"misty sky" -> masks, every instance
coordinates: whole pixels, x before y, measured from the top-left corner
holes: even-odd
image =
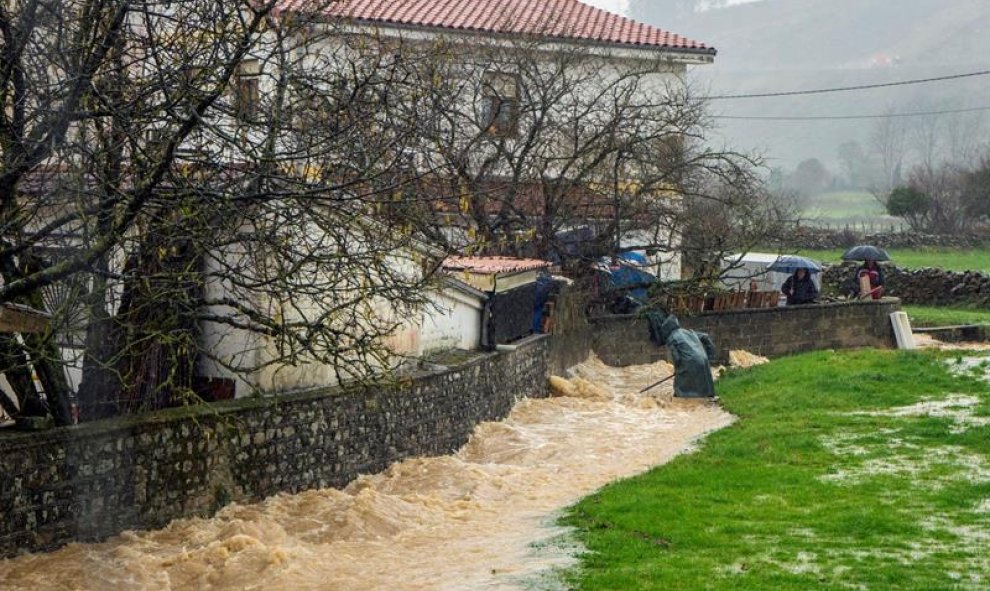
[[[586,3],[594,6],[605,9],[618,14],[627,15],[628,7],[628,0],[581,0]]]
[[[612,12],[626,16],[628,16],[628,10],[629,0],[582,0],[584,3],[611,11]],[[759,0],[730,0],[727,4],[742,4]]]

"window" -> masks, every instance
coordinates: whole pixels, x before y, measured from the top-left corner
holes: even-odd
[[[482,86],[482,119],[484,128],[489,134],[501,137],[515,136],[518,132],[519,112],[519,82],[518,77],[514,75],[494,72],[489,72],[484,75]]]
[[[258,60],[246,60],[239,66],[235,80],[234,115],[240,122],[251,122],[258,113],[260,94],[259,88],[260,68]]]

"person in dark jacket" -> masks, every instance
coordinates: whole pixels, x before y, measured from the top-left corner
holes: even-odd
[[[818,296],[818,290],[810,274],[806,269],[797,269],[784,283],[781,289],[782,293],[787,297],[787,305],[806,304],[813,303]]]
[[[660,346],[666,346],[675,369],[674,384],[675,396],[691,398],[714,397],[715,392],[710,363],[715,359],[717,353],[713,342],[706,333],[682,328],[676,316],[659,311],[651,311],[646,314],[651,341]]]

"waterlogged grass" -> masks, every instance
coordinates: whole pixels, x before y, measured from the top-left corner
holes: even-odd
[[[950,366],[964,367],[952,358],[939,359],[936,353],[856,351],[808,353],[728,375],[718,383],[722,404],[741,419],[736,424],[709,436],[697,451],[639,477],[613,484],[571,508],[563,520],[578,529],[578,538],[588,547],[580,567],[568,573],[568,584],[579,590],[777,590],[856,589],[921,591],[987,589],[990,584],[990,430],[990,385],[975,378],[987,374],[986,364],[953,374]]]
[[[928,327],[979,324],[990,324],[990,309],[973,307],[969,308],[959,308],[924,306],[903,305],[903,309],[909,316],[912,326]]]

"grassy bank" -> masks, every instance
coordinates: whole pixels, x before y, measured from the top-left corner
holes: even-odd
[[[976,307],[964,308],[937,307],[931,306],[902,305],[903,310],[908,314],[913,326],[928,327],[979,324],[990,324],[990,310]]]
[[[809,353],[731,374],[718,383],[723,405],[741,419],[734,426],[711,435],[697,451],[641,476],[609,486],[571,509],[564,521],[576,527],[589,552],[568,582],[576,590],[724,590],[895,589],[902,590],[985,589],[990,576],[990,560],[985,551],[990,535],[990,386],[968,375],[956,376],[931,353],[907,352],[846,351]],[[936,401],[912,411],[904,407],[956,396],[953,408],[943,409]]]

